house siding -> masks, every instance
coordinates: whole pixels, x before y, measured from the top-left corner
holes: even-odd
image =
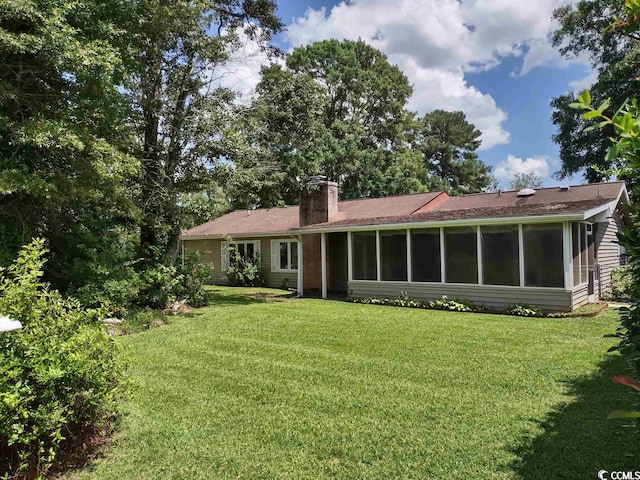
[[[588,284],[584,284],[573,288],[571,298],[572,309],[576,310],[575,309],[589,302],[588,288]]]
[[[596,233],[596,248],[597,262],[600,266],[600,290],[603,296],[610,290],[611,286],[611,275],[613,270],[620,266],[619,247],[617,243],[617,233],[622,227],[622,220],[617,213],[611,217],[607,223],[598,223]],[[596,286],[596,294],[598,291],[597,284]]]
[[[271,271],[271,240],[278,239],[289,239],[292,237],[282,236],[277,237],[243,238],[234,238],[239,241],[249,241],[260,240],[261,266],[265,280],[265,286],[273,288],[296,288],[297,284],[297,271],[282,272],[276,271]],[[185,254],[196,251],[201,253],[201,262],[213,265],[213,272],[211,278],[211,284],[225,285],[228,284],[226,276],[222,270],[221,266],[222,262],[222,239],[212,239],[208,240],[184,240],[184,248]]]
[[[397,297],[401,292],[405,292],[413,299],[427,301],[440,298],[445,295],[453,299],[463,299],[492,308],[501,308],[511,304],[522,304],[533,305],[546,311],[570,311],[572,307],[572,292],[561,289],[475,285],[423,283],[360,281],[354,279],[348,283],[349,295],[353,297]]]
[[[210,283],[224,285],[228,283],[225,275],[221,268],[221,240],[217,239],[212,239],[208,240],[184,240],[184,251],[185,255],[195,252],[201,253],[201,263],[210,264],[213,268]]]

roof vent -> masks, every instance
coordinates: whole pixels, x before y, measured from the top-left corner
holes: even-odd
[[[560,185],[560,191],[565,192],[570,190],[570,186],[566,185],[562,185],[561,187]]]
[[[521,190],[517,193],[517,197],[528,197],[533,195],[537,192],[533,189],[529,188],[526,188]]]

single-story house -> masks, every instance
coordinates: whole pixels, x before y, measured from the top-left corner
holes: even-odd
[[[412,299],[427,300],[448,296],[498,308],[511,304],[529,304],[548,311],[571,311],[588,302],[598,301],[610,287],[612,270],[620,265],[621,252],[616,235],[626,217],[629,199],[624,182],[619,182],[451,196],[443,191],[358,200],[338,201],[338,185],[319,176],[301,196],[299,206],[235,211],[184,232],[181,237],[184,252],[200,251],[204,262],[214,264],[214,283],[224,284],[229,248],[235,248],[240,255],[260,258],[267,286],[296,288],[300,295],[348,295],[354,297],[394,297],[405,291]]]

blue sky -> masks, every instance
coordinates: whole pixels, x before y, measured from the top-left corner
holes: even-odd
[[[415,89],[409,107],[423,114],[436,108],[464,111],[467,116],[483,133],[483,145],[479,154],[482,160],[493,167],[494,173],[504,185],[515,172],[533,171],[541,176],[547,186],[563,183],[550,177],[559,167],[559,152],[551,137],[556,129],[551,121],[550,99],[568,91],[574,91],[589,86],[591,71],[585,59],[565,60],[549,42],[550,34],[556,27],[551,18],[554,9],[566,2],[555,0],[517,1],[497,0],[352,0],[341,2],[322,0],[279,0],[278,5],[279,16],[289,28],[274,40],[284,50],[328,38],[360,38],[386,53],[392,63],[396,64],[405,72]],[[580,176],[571,183],[582,182]]]

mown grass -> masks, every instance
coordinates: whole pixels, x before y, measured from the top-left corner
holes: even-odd
[[[631,398],[625,388],[611,383],[610,376],[624,372],[624,362],[618,355],[605,353],[614,340],[602,337],[615,328],[615,312],[607,312],[595,318],[547,319],[442,312],[305,299],[265,301],[268,290],[219,288],[212,290],[214,304],[162,327],[119,339],[129,360],[133,390],[113,444],[89,467],[68,477],[111,479],[202,478],[389,478],[504,479],[595,478],[598,470],[630,470],[640,465],[637,439],[617,421],[604,420],[610,410],[627,406]]]

